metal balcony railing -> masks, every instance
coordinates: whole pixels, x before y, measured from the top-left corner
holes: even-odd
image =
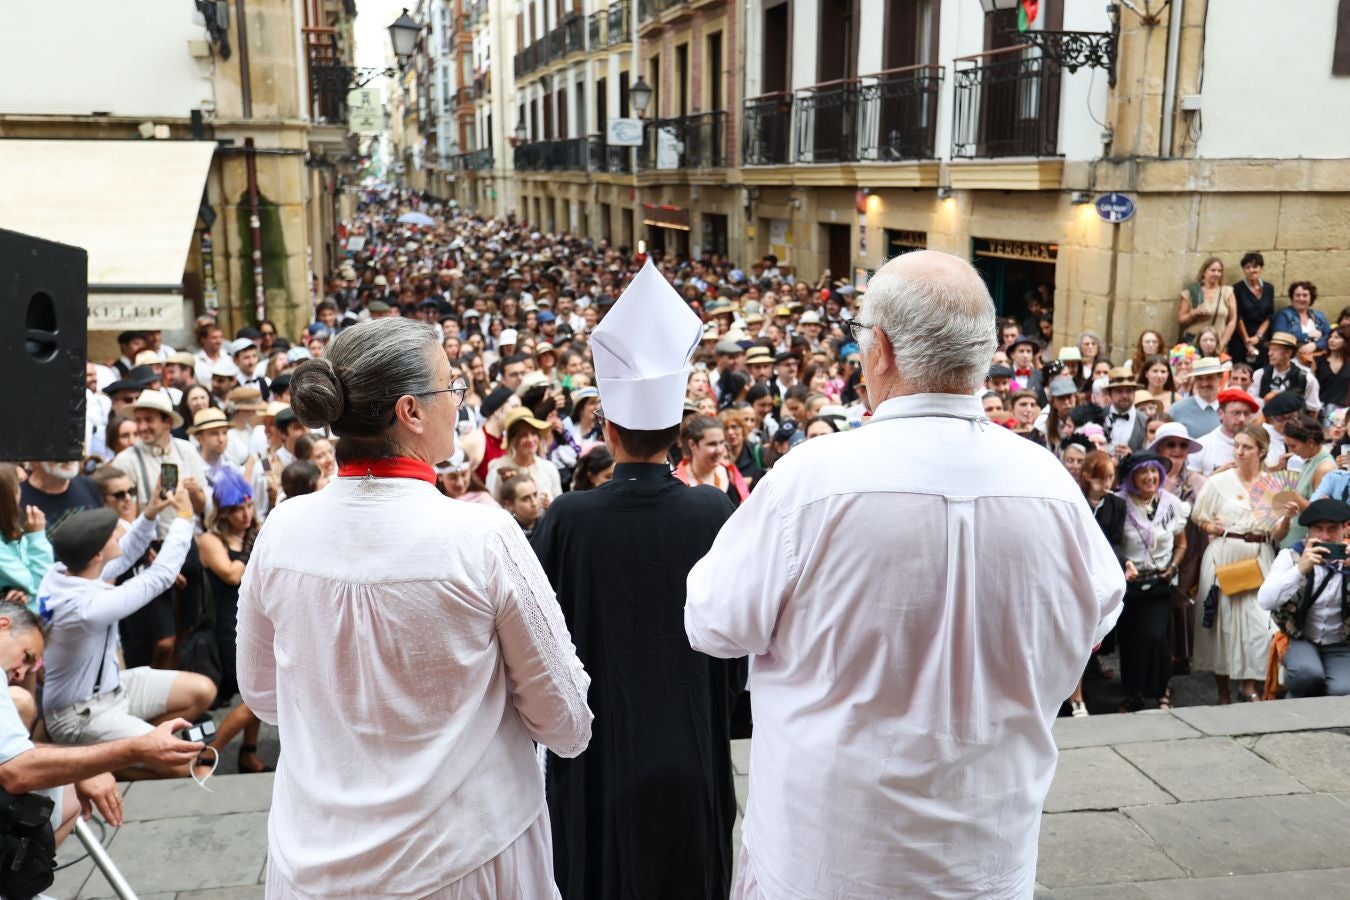
[[[587,171],[589,149],[587,137],[572,139],[534,142],[520,145],[515,149],[514,166],[517,171]]]
[[[565,54],[565,46],[566,38],[563,26],[558,26],[547,35],[547,61],[550,62],[562,58]]]
[[[747,99],[744,104],[742,122],[743,132],[742,149],[743,165],[786,165],[791,159],[791,121],[793,102],[792,94],[785,92],[777,92]]]
[[[612,46],[617,44],[631,41],[631,0],[618,0],[610,5],[607,12],[607,24],[605,46]]]
[[[935,158],[936,121],[941,85],[946,71],[941,66],[921,65],[886,71],[863,77],[858,96],[858,159],[866,161],[894,161]]]
[[[795,97],[795,135],[796,161],[800,163],[837,163],[854,161],[857,157],[857,137],[858,99],[860,82],[856,79],[846,79],[820,84],[799,90]]]
[[[639,25],[645,24],[656,16],[657,12],[656,7],[656,0],[638,0],[638,15]]]
[[[727,165],[725,146],[726,132],[726,114],[724,110],[686,116],[653,120],[647,123],[644,145],[640,148],[638,165],[641,170],[720,168]]]
[[[492,168],[494,162],[491,149],[486,148],[459,154],[451,158],[453,170],[459,172],[471,172],[488,170]]]
[[[579,52],[583,52],[588,48],[585,41],[586,33],[586,18],[574,13],[565,18],[561,26],[564,44],[563,55],[568,55]]]
[[[587,20],[587,28],[588,46],[593,50],[606,46],[605,35],[605,27],[607,23],[607,13],[603,10],[588,15]]]
[[[1059,66],[1033,48],[1014,47],[954,60],[953,158],[991,158],[1017,156],[1057,156],[1061,78]]]

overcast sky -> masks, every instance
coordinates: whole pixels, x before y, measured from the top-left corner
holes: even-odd
[[[386,54],[390,53],[388,27],[398,17],[405,6],[415,8],[415,0],[358,0],[355,24],[356,65],[360,67],[383,68],[387,63]]]

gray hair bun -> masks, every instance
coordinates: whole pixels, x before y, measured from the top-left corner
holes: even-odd
[[[308,428],[321,428],[330,426],[341,418],[346,404],[345,392],[341,380],[330,361],[324,357],[302,361],[294,370],[290,385],[291,406],[297,418]]]

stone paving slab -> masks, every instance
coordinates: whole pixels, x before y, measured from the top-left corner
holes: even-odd
[[[750,766],[750,739],[731,740],[731,759],[733,770],[737,775],[748,775]]]
[[[1073,888],[1059,888],[1054,890],[1038,887],[1034,894],[1035,900],[1148,900],[1141,885],[1131,883],[1110,885],[1095,885]]]
[[[1173,716],[1205,734],[1220,736],[1345,728],[1350,728],[1350,704],[1338,696],[1279,701],[1233,704],[1225,706],[1200,706],[1179,708],[1172,711]]]
[[[1069,812],[1043,815],[1041,822],[1037,879],[1047,890],[1093,884],[1105,884],[1185,877],[1187,873],[1179,867],[1132,821],[1120,813],[1094,812]]]
[[[1320,870],[1223,877],[1182,879],[1049,890],[1041,887],[1035,893],[1036,900],[1249,900],[1263,900],[1299,896],[1313,898],[1342,898],[1350,894],[1350,869]]]
[[[180,779],[136,782],[126,793],[125,818],[127,822],[143,821],[174,816],[205,816],[269,810],[271,803],[274,773],[242,775],[216,775],[207,780],[205,789],[190,779]]]
[[[1254,752],[1291,775],[1313,791],[1325,792],[1350,791],[1350,735],[1333,732],[1288,732],[1261,736],[1253,745]]]
[[[1346,846],[1350,846],[1350,818],[1346,805],[1329,795],[1304,794],[1268,797],[1254,797],[1134,808],[1122,811],[1193,877],[1211,877],[1323,869],[1343,866]],[[1125,878],[1111,878],[1107,883],[1130,880]],[[1290,896],[1281,891],[1275,896]]]
[[[1060,755],[1054,780],[1044,807],[1046,814],[1080,810],[1113,810],[1121,807],[1176,802],[1174,798],[1109,747],[1091,747],[1063,751]]]
[[[108,851],[127,880],[140,895],[257,884],[265,862],[267,812],[250,812],[203,817],[183,817],[128,823],[122,827],[108,844]],[[115,897],[101,873],[95,872],[78,895],[82,900]]]
[[[1183,739],[1201,737],[1201,733],[1167,711],[1149,711],[1130,714],[1094,715],[1084,718],[1063,717],[1056,720],[1052,731],[1060,750],[1086,747],[1095,747],[1137,742]]]
[[[1181,801],[1195,801],[1308,792],[1306,787],[1230,738],[1216,737],[1179,741],[1168,741],[1122,745],[1115,750],[1152,780]]]
[[[265,895],[263,884],[182,892],[177,895],[176,900],[262,900]]]

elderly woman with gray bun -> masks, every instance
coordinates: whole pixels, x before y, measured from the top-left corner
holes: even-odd
[[[453,501],[436,490],[433,465],[454,451],[456,412],[467,386],[456,380],[430,326],[404,319],[384,317],[347,328],[319,358],[298,365],[291,383],[292,406],[302,423],[337,434],[338,479],[323,491],[291,499],[272,512],[255,545],[240,589],[238,617],[238,680],[248,706],[287,735],[270,812],[268,898],[337,896],[554,897],[551,838],[534,741],[567,758],[579,754],[590,742],[589,684],[551,590],[519,527],[501,510]],[[332,534],[344,535],[347,551],[335,558],[331,551]]]

